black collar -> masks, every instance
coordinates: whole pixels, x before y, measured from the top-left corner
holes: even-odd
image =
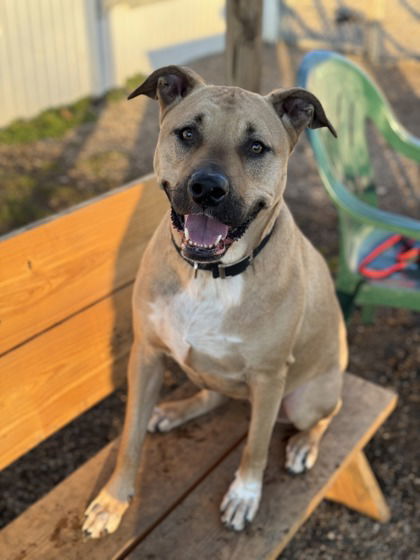
[[[223,278],[240,274],[244,272],[266,245],[271,237],[275,228],[276,222],[270,232],[266,235],[258,246],[254,249],[250,255],[230,265],[224,264],[220,262],[204,263],[198,263],[183,257],[180,247],[177,246],[171,231],[171,236],[172,242],[179,255],[191,266],[195,269],[195,278],[198,270],[207,270],[212,272],[213,278]]]

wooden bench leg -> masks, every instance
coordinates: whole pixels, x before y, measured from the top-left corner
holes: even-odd
[[[363,451],[357,451],[353,455],[347,465],[339,474],[324,496],[325,498],[345,505],[348,507],[373,518],[381,522],[387,522],[390,518],[390,511],[376,479],[367,459]]]

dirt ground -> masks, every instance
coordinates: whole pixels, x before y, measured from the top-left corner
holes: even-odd
[[[335,504],[324,502],[317,509],[282,555],[285,560],[325,560],[367,558],[371,560],[420,560],[420,510],[418,506],[420,486],[418,431],[420,392],[419,370],[420,360],[420,316],[408,311],[382,308],[378,310],[374,325],[364,325],[357,312],[349,325],[350,371],[365,378],[395,390],[400,395],[397,409],[365,449],[392,511],[392,520],[385,526]],[[38,193],[38,202],[51,212],[64,207],[75,199],[83,199],[151,171],[153,149],[157,136],[157,111],[153,101],[138,99],[131,102],[120,101],[104,106],[98,120],[70,132],[61,140],[41,141],[25,146],[0,146],[0,167],[10,177],[28,173],[41,182],[66,186],[58,198],[42,199],[42,189]],[[0,474],[0,522],[3,526],[50,489],[117,435],[121,428],[125,394],[121,389],[12,465]],[[304,137],[290,160],[287,200],[300,227],[321,251],[334,272],[338,245],[336,213],[322,186],[307,142]],[[399,65],[367,66],[385,92],[399,119],[413,134],[420,136],[419,94],[420,90],[420,63],[407,62]],[[419,167],[394,162],[378,141],[372,150],[384,206],[420,217]],[[267,47],[264,52],[263,91],[294,84],[293,70],[302,53],[282,47]],[[190,64],[212,83],[223,83],[223,56],[213,56]],[[179,382],[179,373],[168,378],[167,388]]]

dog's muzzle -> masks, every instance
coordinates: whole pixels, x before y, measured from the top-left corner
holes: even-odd
[[[190,261],[207,263],[212,262],[218,262],[235,240],[240,239],[259,212],[265,206],[261,203],[257,203],[255,207],[250,213],[248,217],[242,224],[237,227],[230,227],[217,219],[204,213],[180,215],[176,213],[173,206],[171,210],[171,216],[173,227],[182,234],[181,246],[180,250],[183,257]]]
[[[255,206],[246,213],[244,205],[235,195],[231,188],[229,179],[217,166],[205,166],[192,173],[184,188],[171,189],[167,183],[163,187],[170,201],[172,209],[171,217],[174,228],[182,233],[181,246],[181,255],[188,260],[200,263],[218,262],[232,244],[241,237],[257,214],[265,205],[262,200],[256,202]]]

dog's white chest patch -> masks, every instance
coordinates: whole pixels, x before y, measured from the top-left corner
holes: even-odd
[[[151,310],[150,318],[159,336],[172,353],[175,359],[183,365],[191,348],[198,352],[216,356],[220,358],[234,350],[242,342],[241,338],[233,333],[223,332],[223,323],[226,312],[229,308],[240,305],[243,283],[243,278],[239,275],[231,278],[215,279],[208,275],[199,273],[198,278],[192,278],[183,291],[176,294],[171,298],[158,298],[150,304]]]

